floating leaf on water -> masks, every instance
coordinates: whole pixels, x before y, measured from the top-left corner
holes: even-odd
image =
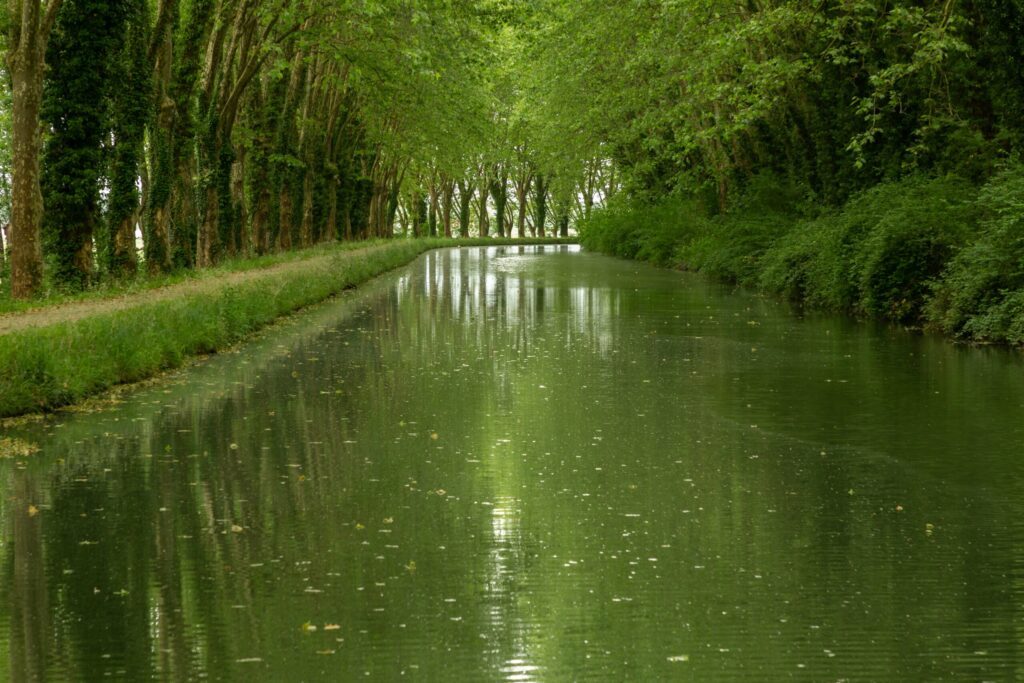
[[[317,631],[317,626],[310,622],[306,622],[302,624],[301,629],[304,632],[309,633]]]
[[[238,444],[236,443],[231,443],[229,447],[232,450],[238,450],[239,448]]]
[[[235,533],[240,533],[244,531],[243,527],[236,524],[231,525],[231,531]]]
[[[29,517],[33,517],[37,515],[39,511],[37,507],[33,505],[29,505],[27,509],[27,513]]]
[[[683,654],[679,655],[671,656],[667,657],[667,661],[672,662],[689,662],[689,655]]]
[[[323,630],[326,631],[338,630],[341,628],[339,624],[328,623],[324,625]]]
[[[262,658],[258,657],[250,657],[248,658],[235,659],[235,663],[253,663],[262,662]]]

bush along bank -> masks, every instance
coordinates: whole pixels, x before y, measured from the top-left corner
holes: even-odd
[[[911,327],[935,330],[964,341],[1024,346],[1024,165],[1009,166],[981,186],[955,176],[917,176],[882,184],[855,196],[838,209],[813,209],[805,199],[806,195],[771,176],[755,177],[729,211],[712,216],[697,199],[670,197],[647,203],[623,199],[596,213],[577,228],[584,248],[627,258],[704,273],[716,279],[782,295],[816,309],[890,321]]]
[[[51,410],[79,402],[115,385],[142,380],[181,365],[188,357],[224,349],[283,315],[318,302],[410,261],[427,250],[441,247],[515,244],[562,243],[566,240],[474,240],[424,239],[387,241],[358,251],[347,250],[303,261],[304,266],[261,275],[256,270],[252,279],[227,285],[212,281],[202,288],[183,295],[112,309],[99,308],[97,313],[73,321],[13,331],[0,335],[0,418]]]

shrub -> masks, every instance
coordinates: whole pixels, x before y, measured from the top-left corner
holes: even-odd
[[[975,208],[980,217],[980,233],[977,239],[954,258],[937,285],[929,309],[929,319],[941,330],[960,337],[986,341],[1024,343],[1024,165],[1016,164],[1005,169],[984,186],[979,194]]]
[[[954,177],[944,178],[913,177],[897,182],[882,184],[851,199],[841,210],[800,224],[765,253],[758,283],[761,288],[800,300],[812,307],[878,317],[906,323],[920,322],[932,281],[939,276],[956,249],[964,242],[976,220],[972,184]]]
[[[654,203],[638,201],[621,200],[593,213],[590,218],[577,226],[580,242],[588,249],[625,258],[647,261],[663,266],[675,265],[675,258],[680,245],[691,239],[704,219],[703,214],[695,201],[670,197]]]
[[[895,184],[884,193],[884,201],[875,202],[876,220],[860,247],[855,259],[856,277],[860,295],[855,307],[860,313],[906,323],[921,323],[925,304],[935,280],[939,277],[958,248],[964,244],[977,222],[974,185],[953,176],[939,179],[913,178]]]

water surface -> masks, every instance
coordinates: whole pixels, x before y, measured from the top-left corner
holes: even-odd
[[[32,459],[0,461],[0,677],[12,680],[432,680],[457,681],[666,680],[1021,680],[1024,670],[1024,365],[1013,352],[960,348],[942,341],[829,317],[801,317],[782,304],[680,274],[555,246],[436,251],[356,292],[288,320],[254,342],[200,364],[101,412],[63,416],[13,430],[42,448]]]

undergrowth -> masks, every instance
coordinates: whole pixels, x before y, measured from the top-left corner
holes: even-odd
[[[579,226],[580,240],[587,249],[704,273],[714,278],[782,295],[813,308],[891,321],[914,327],[927,327],[969,341],[1024,344],[1024,166],[1012,164],[982,187],[956,176],[931,177],[920,175],[878,185],[832,210],[815,209],[802,192],[768,175],[754,180],[743,195],[725,212],[714,216],[693,199],[669,197],[651,204],[618,200]]]

